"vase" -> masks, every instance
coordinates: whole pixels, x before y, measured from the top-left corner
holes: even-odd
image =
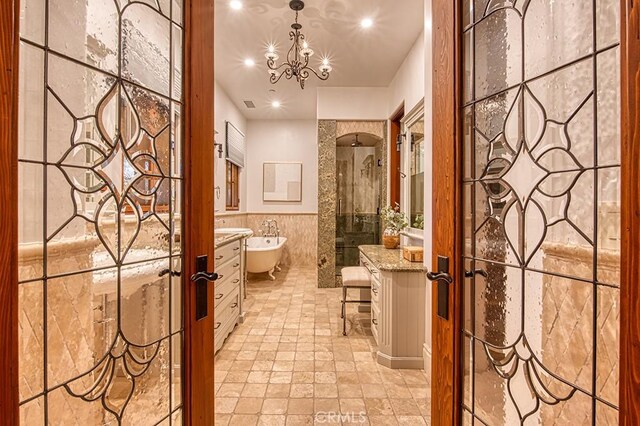
[[[400,243],[400,236],[398,233],[388,229],[386,229],[383,234],[383,244],[386,249],[397,249]]]

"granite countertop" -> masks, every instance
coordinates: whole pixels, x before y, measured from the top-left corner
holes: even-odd
[[[382,271],[395,272],[423,272],[426,271],[422,262],[410,262],[403,258],[401,249],[387,249],[382,245],[363,245],[358,248],[373,264],[378,269]]]
[[[242,233],[219,233],[214,234],[215,248],[219,248],[227,244],[238,240],[246,236]]]

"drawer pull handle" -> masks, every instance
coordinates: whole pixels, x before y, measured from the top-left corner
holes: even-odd
[[[378,293],[378,291],[374,288],[372,287],[371,291],[375,294],[377,295]]]
[[[216,330],[221,326],[221,322],[216,322],[216,324],[214,328]]]
[[[232,250],[234,251],[239,251],[240,249],[240,247],[237,247]]]
[[[239,263],[236,263],[232,266],[235,268],[240,266]]]
[[[240,279],[236,279],[232,282],[235,284],[239,283],[240,281]]]
[[[216,260],[220,260],[224,258],[224,255],[218,255],[220,256],[216,256],[215,259]]]
[[[238,305],[237,301],[236,303],[234,303],[229,307],[233,308],[236,308]]]
[[[373,324],[377,326],[378,324],[377,319],[374,318],[371,320]]]
[[[221,274],[219,275],[218,275],[217,279],[220,280],[222,280],[224,277],[225,276]]]
[[[219,300],[224,297],[224,294],[217,294],[215,298],[217,300]]]

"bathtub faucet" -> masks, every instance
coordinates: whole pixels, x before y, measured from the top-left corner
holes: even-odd
[[[262,235],[265,237],[275,237],[277,240],[277,244],[279,244],[280,231],[278,225],[277,221],[273,219],[269,219],[262,222],[261,229]]]

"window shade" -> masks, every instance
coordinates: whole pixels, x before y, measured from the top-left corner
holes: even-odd
[[[244,167],[245,163],[245,135],[229,122],[227,120],[226,125],[226,138],[227,160],[240,167]]]

